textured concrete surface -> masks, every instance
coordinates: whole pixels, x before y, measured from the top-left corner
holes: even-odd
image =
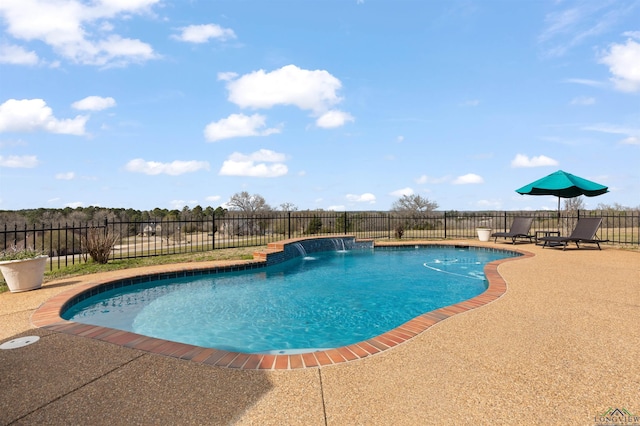
[[[290,371],[245,371],[213,367],[147,353],[89,339],[33,328],[29,321],[30,314],[48,298],[93,277],[84,277],[48,283],[40,290],[23,293],[0,293],[0,344],[22,335],[41,335],[40,341],[23,348],[0,351],[0,424],[191,424],[292,425],[559,424],[594,425],[597,416],[613,406],[640,416],[640,253],[607,247],[601,251],[542,249],[532,244],[521,244],[516,247],[536,254],[532,257],[502,264],[498,269],[508,284],[507,294],[489,305],[446,319],[404,344],[368,358],[332,366]],[[512,245],[469,241],[473,244],[508,248]]]

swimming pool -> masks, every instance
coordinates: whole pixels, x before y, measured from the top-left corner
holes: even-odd
[[[294,259],[257,270],[150,281],[110,290],[72,305],[62,314],[63,319],[138,333],[147,336],[227,351],[250,353],[284,353],[307,352],[347,346],[379,336],[425,313],[469,299],[484,292],[488,286],[482,269],[488,262],[516,255],[512,252],[454,247],[412,246],[370,250],[336,250],[301,254]]]

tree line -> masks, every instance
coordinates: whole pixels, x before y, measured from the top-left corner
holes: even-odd
[[[245,191],[234,194],[225,204],[215,207],[198,205],[194,207],[184,206],[181,210],[162,208],[157,207],[151,210],[140,210],[129,208],[116,208],[93,206],[84,207],[46,208],[15,210],[0,210],[0,228],[26,225],[30,226],[46,224],[83,223],[91,222],[99,224],[106,221],[135,222],[182,221],[195,221],[207,218],[222,218],[229,212],[241,212],[248,216],[272,212],[294,212],[299,211],[296,205],[289,202],[281,204],[277,207],[272,207],[260,194],[252,194]],[[421,196],[413,194],[402,196],[392,204],[390,211],[415,216],[423,216],[437,210],[439,206],[437,202]],[[640,210],[640,206],[633,208],[622,206],[617,203],[612,205],[600,204],[594,209],[609,213],[636,211]],[[565,200],[564,205],[564,211],[584,210],[582,196]],[[449,213],[459,213],[453,210]],[[319,213],[323,209],[316,209]]]
[[[267,203],[264,197],[258,194],[251,194],[244,191],[234,194],[225,204],[215,207],[198,205],[194,207],[184,206],[181,210],[162,208],[157,207],[151,210],[139,210],[131,208],[115,208],[95,206],[82,207],[44,208],[0,211],[0,226],[25,225],[29,226],[53,223],[82,223],[89,222],[102,223],[106,221],[139,222],[168,221],[182,221],[199,220],[212,217],[223,217],[230,211],[240,212],[250,215],[259,213],[278,212],[289,212],[298,211],[298,207],[291,202],[284,203],[277,207],[273,207]],[[435,210],[438,206],[436,203],[417,195],[401,197],[394,205],[393,210],[423,212]]]

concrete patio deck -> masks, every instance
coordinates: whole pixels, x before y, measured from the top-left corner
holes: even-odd
[[[446,319],[405,343],[367,358],[335,365],[285,371],[252,371],[215,367],[167,357],[91,339],[34,328],[29,317],[46,300],[93,277],[85,276],[46,283],[43,288],[32,292],[0,294],[0,344],[20,336],[37,335],[40,341],[19,349],[0,350],[0,424],[104,424],[295,425],[558,424],[592,425],[603,421],[600,416],[612,407],[637,415],[640,424],[640,252],[605,247],[602,251],[588,249],[574,250],[543,249],[532,244],[518,244],[517,249],[532,252],[535,256],[501,264],[497,270],[507,283],[507,293],[488,305]],[[511,249],[513,245],[459,241],[464,244]]]

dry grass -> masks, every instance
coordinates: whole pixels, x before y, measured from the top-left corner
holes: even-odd
[[[108,271],[163,264],[194,262],[225,260],[235,260],[252,259],[254,252],[266,249],[266,245],[262,246],[225,249],[219,249],[205,252],[158,256],[140,258],[113,260],[105,264],[100,264],[93,261],[58,267],[54,261],[54,269],[45,273],[45,282],[57,279]],[[0,281],[0,293],[8,290],[3,277]]]

